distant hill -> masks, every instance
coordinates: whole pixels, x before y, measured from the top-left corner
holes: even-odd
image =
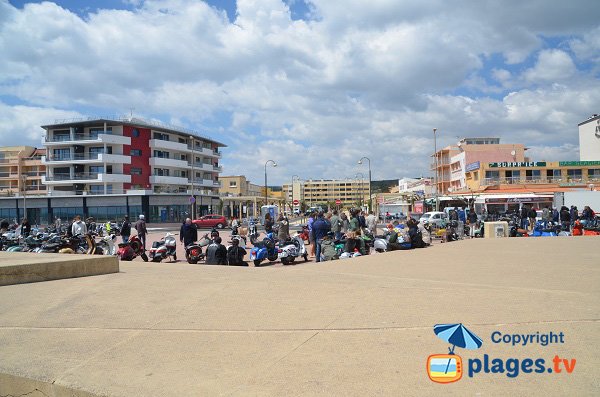
[[[389,193],[391,188],[397,186],[398,184],[398,179],[395,179],[391,180],[386,180],[372,181],[372,186],[371,184],[372,192],[373,193]]]

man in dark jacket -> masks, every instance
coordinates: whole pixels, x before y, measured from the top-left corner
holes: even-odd
[[[239,246],[239,239],[232,239],[232,245],[227,251],[227,261],[230,266],[248,266],[248,263],[244,261],[244,257],[246,254],[246,250]]]
[[[181,227],[180,232],[180,242],[186,247],[194,242],[198,239],[197,231],[197,227],[192,222],[190,218],[187,218],[185,222]]]
[[[227,265],[227,249],[221,244],[222,240],[221,237],[216,237],[211,244],[207,247],[206,254],[206,258],[205,265]]]
[[[520,215],[521,219],[521,228],[527,230],[528,228],[528,213],[529,215],[528,209],[524,204],[521,209]]]
[[[561,209],[560,214],[560,219],[562,226],[563,230],[569,230],[571,219],[569,209],[565,206],[564,205]]]
[[[536,223],[537,213],[533,206],[529,209],[528,213],[529,221],[529,230],[532,231],[533,231]]]
[[[470,229],[470,237],[474,238],[477,225],[478,217],[473,207],[469,208],[468,218]]]
[[[312,231],[314,239],[316,246],[316,262],[320,262],[321,246],[321,241],[327,234],[331,229],[331,225],[329,221],[325,219],[322,210],[318,214],[317,218],[314,222],[312,227]]]
[[[129,220],[129,216],[125,215],[122,226],[120,232],[122,239],[123,243],[127,243],[128,240],[131,234],[131,224]]]

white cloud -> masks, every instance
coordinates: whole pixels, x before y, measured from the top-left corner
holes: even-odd
[[[556,82],[568,80],[576,73],[576,67],[570,56],[565,51],[554,49],[552,50],[544,50],[540,52],[538,59],[534,67],[529,69],[524,72],[524,77],[526,81],[535,83],[540,82]]]

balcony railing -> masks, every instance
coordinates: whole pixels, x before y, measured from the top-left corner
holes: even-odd
[[[100,153],[96,153],[92,154],[74,154],[58,155],[54,155],[50,154],[47,159],[49,161],[63,161],[86,160],[97,160],[99,157]]]
[[[54,135],[49,138],[45,137],[47,142],[61,142],[71,141],[94,140],[98,140],[99,138],[98,134],[111,135],[113,131],[101,131],[96,134],[84,134],[64,135]]]
[[[75,180],[83,180],[98,179],[98,177],[99,173],[74,173],[73,175],[69,174],[55,174],[52,176],[47,176],[46,179],[48,181],[52,181]]]
[[[579,177],[536,177],[516,178],[518,177],[510,178],[483,178],[481,184],[489,186],[492,185],[519,184],[550,184],[571,183],[576,184],[590,182],[600,182],[600,176],[596,177],[591,177],[587,178]]]

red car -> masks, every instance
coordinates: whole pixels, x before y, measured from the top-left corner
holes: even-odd
[[[199,228],[215,228],[222,229],[228,224],[227,220],[224,216],[218,215],[206,215],[198,219],[191,221]]]

